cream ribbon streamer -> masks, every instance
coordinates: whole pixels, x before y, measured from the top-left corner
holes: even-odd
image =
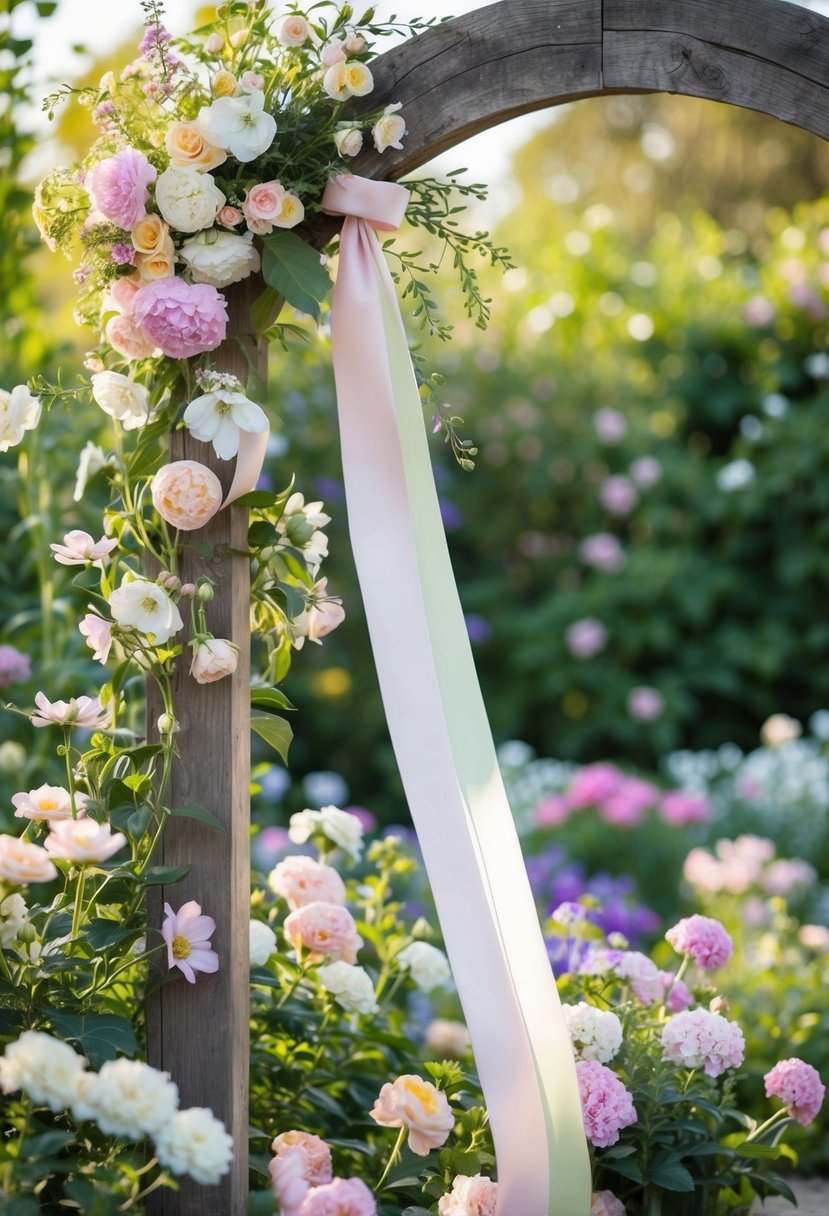
[[[498,1216],[589,1216],[591,1181],[573,1056],[486,717],[441,522],[417,388],[393,285],[375,230],[395,231],[405,212],[409,192],[399,185],[344,175],[330,182],[322,202],[327,213],[345,215],[332,313],[332,336],[349,529],[389,728],[469,1030],[495,1141],[499,1183]]]

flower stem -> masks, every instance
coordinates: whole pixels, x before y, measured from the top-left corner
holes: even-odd
[[[77,820],[78,816],[75,793],[75,785],[71,762],[70,747],[71,732],[69,726],[64,726],[63,730],[65,763],[72,818]]]
[[[773,1113],[768,1119],[753,1130],[747,1137],[745,1143],[754,1142],[759,1141],[762,1136],[778,1124],[789,1118],[789,1114],[787,1108],[782,1108]]]
[[[79,931],[82,909],[84,885],[85,883],[85,869],[81,867],[77,883],[72,923],[72,938],[76,939],[78,935]]]
[[[376,1185],[375,1190],[379,1192],[382,1188],[392,1168],[399,1158],[402,1148],[403,1142],[408,1130],[405,1126],[401,1127],[388,1161],[381,1177]]]

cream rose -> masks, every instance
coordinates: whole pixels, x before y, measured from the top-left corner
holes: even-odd
[[[145,254],[139,253],[136,257],[136,263],[139,275],[142,281],[152,281],[156,279],[171,277],[175,272],[176,251],[171,237],[167,234],[161,248],[154,252]]]
[[[17,886],[52,881],[57,875],[57,870],[50,860],[45,850],[39,846],[29,843],[11,835],[3,834],[0,838],[0,879]]]
[[[361,97],[370,93],[374,86],[373,78],[369,69],[359,61],[340,61],[328,68],[323,78],[323,89],[334,101],[344,101],[353,96]]]
[[[217,476],[207,466],[195,461],[186,460],[173,462],[163,466],[155,475],[151,484],[152,501],[162,518],[173,527],[183,531],[191,531],[200,528],[219,510],[223,497],[221,484]]]
[[[440,1147],[445,1143],[454,1125],[454,1118],[445,1094],[428,1081],[416,1075],[407,1074],[399,1077],[392,1083],[385,1083],[369,1115],[381,1126],[409,1129],[408,1143],[410,1148],[416,1155],[425,1156],[433,1149]]]
[[[347,1011],[367,1015],[376,1013],[378,1009],[373,982],[364,968],[341,961],[317,967],[317,976],[323,988],[332,995],[337,1003]]]
[[[201,684],[212,683],[236,671],[239,650],[237,646],[223,638],[211,638],[200,643],[195,651],[192,662],[190,672],[194,679]]]
[[[226,151],[210,143],[196,125],[191,122],[174,122],[167,130],[165,137],[165,148],[170,156],[172,165],[177,168],[190,168],[203,172],[211,170],[224,163],[228,157]]]
[[[218,212],[225,204],[225,196],[218,188],[210,175],[196,170],[171,167],[160,175],[156,184],[156,202],[163,217],[173,229],[182,232],[195,232],[211,226]]]
[[[353,157],[359,154],[363,145],[363,133],[357,128],[345,128],[334,133],[334,140],[338,154],[342,157]]]
[[[402,139],[407,129],[402,114],[397,113],[401,108],[401,103],[396,103],[387,107],[372,128],[372,136],[376,150],[381,154],[389,147],[402,149]]]
[[[285,228],[292,228],[303,221],[305,213],[304,206],[298,196],[287,191],[283,197],[282,204],[278,216],[273,220],[274,227]]]
[[[200,233],[183,244],[179,251],[180,260],[189,268],[193,281],[208,284],[219,289],[240,281],[258,270],[260,266],[260,255],[252,244],[252,234],[244,236],[229,232],[211,232]]]

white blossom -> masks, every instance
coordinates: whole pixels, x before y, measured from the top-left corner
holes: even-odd
[[[33,429],[37,426],[41,412],[41,404],[39,399],[31,394],[25,385],[18,385],[9,392],[0,388],[0,452],[5,452],[21,442],[25,432]]]
[[[197,121],[198,128],[212,144],[227,151],[239,161],[245,163],[263,154],[271,146],[277,130],[277,124],[272,115],[264,111],[265,94],[259,90],[236,97],[222,97],[200,111]]]
[[[44,1032],[29,1030],[22,1033],[17,1040],[7,1045],[4,1055],[0,1059],[0,1088],[6,1095],[22,1089],[36,1104],[48,1106],[55,1114],[69,1107],[75,1098],[79,1078],[84,1071],[85,1061],[66,1043]]]
[[[614,1012],[599,1009],[581,1000],[575,1005],[563,1005],[562,1010],[577,1059],[594,1060],[605,1065],[612,1059],[622,1044],[622,1028],[620,1020]]]
[[[189,270],[193,281],[208,284],[219,289],[240,281],[260,269],[260,255],[252,243],[253,233],[242,236],[234,233],[213,231],[202,232],[185,242],[179,250],[179,258]]]
[[[205,442],[212,442],[216,455],[221,459],[232,459],[239,451],[240,432],[261,433],[269,430],[267,416],[260,406],[249,400],[243,392],[218,387],[194,399],[187,407],[182,419],[195,439]]]
[[[317,975],[324,989],[330,993],[341,1007],[348,1011],[366,1015],[375,1013],[378,1009],[373,982],[363,967],[339,961],[317,967]]]
[[[270,926],[259,920],[251,919],[249,927],[249,942],[250,962],[251,966],[264,966],[276,950],[276,935]]]
[[[145,635],[151,636],[155,645],[163,645],[184,626],[178,608],[164,591],[157,584],[145,579],[137,578],[129,581],[125,579],[119,588],[112,592],[109,603],[114,620],[121,626],[134,628]]]
[[[424,991],[430,991],[435,988],[444,986],[451,978],[451,972],[448,960],[442,951],[426,942],[414,941],[396,955],[396,960],[401,968],[408,972],[415,984]]]
[[[92,375],[91,380],[93,400],[110,416],[121,423],[125,430],[137,429],[146,422],[149,412],[147,391],[144,387],[123,374],[111,371],[103,371]]]
[[[359,819],[355,815],[334,806],[325,806],[318,810],[306,809],[291,816],[289,827],[289,837],[293,843],[302,844],[308,841],[315,831],[319,831],[334,844],[341,848],[355,861],[359,860],[363,846],[363,829]]]
[[[138,1060],[120,1058],[103,1064],[94,1082],[88,1085],[84,1101],[101,1130],[108,1134],[138,1139],[145,1134],[158,1134],[172,1118],[178,1108],[178,1088],[167,1075]]]
[[[210,174],[193,169],[188,169],[171,166],[160,175],[156,184],[155,198],[162,216],[171,227],[180,232],[193,233],[211,226],[226,200]]]
[[[206,1108],[194,1107],[177,1112],[155,1135],[156,1153],[161,1164],[177,1175],[187,1174],[202,1185],[214,1185],[228,1172],[233,1156],[233,1143],[223,1124]]]

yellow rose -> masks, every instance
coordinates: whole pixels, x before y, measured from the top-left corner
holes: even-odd
[[[168,226],[158,215],[148,214],[132,228],[131,236],[133,245],[139,254],[150,255],[158,253],[165,247],[165,242],[168,237]]]
[[[222,149],[216,147],[207,141],[194,123],[184,122],[175,122],[167,130],[165,137],[165,147],[174,165],[181,168],[191,168],[203,171],[209,171],[221,164],[227,159],[227,153]]]
[[[374,84],[372,74],[364,64],[358,61],[349,61],[344,66],[344,83],[350,95],[361,97],[366,95],[372,91]]]
[[[286,192],[283,197],[281,206],[277,217],[272,220],[273,226],[284,228],[291,228],[302,222],[305,213],[303,204],[297,195]]]
[[[164,243],[159,251],[143,254],[138,254],[136,259],[138,272],[142,280],[147,281],[169,277],[174,274],[175,256],[175,249],[172,239],[166,234]]]
[[[218,72],[215,77],[213,83],[213,94],[215,98],[226,97],[231,97],[235,95],[237,90],[237,81],[234,75],[230,72],[223,69]]]

